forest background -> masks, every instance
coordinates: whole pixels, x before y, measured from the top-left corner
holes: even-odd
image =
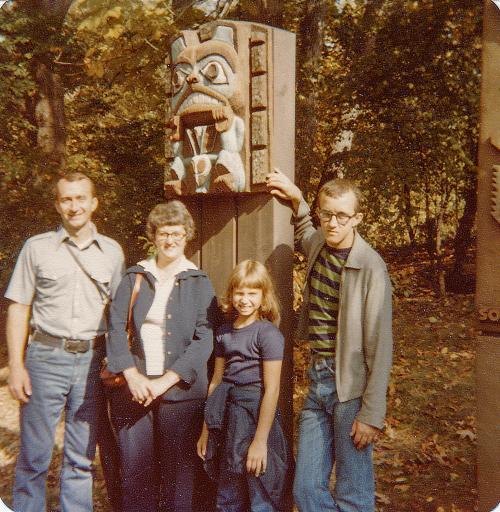
[[[165,163],[165,60],[169,39],[175,31],[219,18],[258,21],[293,31],[297,36],[296,180],[311,204],[322,182],[339,175],[358,180],[368,199],[362,232],[388,259],[396,297],[396,345],[394,379],[398,387],[391,387],[387,448],[407,435],[406,443],[397,455],[384,453],[384,441],[380,445],[377,462],[388,467],[377,496],[380,510],[436,510],[440,512],[474,510],[474,449],[472,291],[471,271],[476,193],[482,10],[481,2],[468,0],[172,0],[7,0],[0,11],[0,219],[0,288],[4,289],[24,239],[56,226],[58,218],[52,206],[51,185],[59,174],[78,169],[89,174],[98,186],[100,206],[95,219],[99,229],[121,242],[131,263],[144,253],[144,220],[151,206],[162,200]],[[296,351],[297,405],[304,393],[304,352]],[[441,383],[446,394],[429,404],[429,382]],[[414,411],[424,408],[434,423],[424,414],[417,425]],[[296,284],[299,288],[301,263],[297,258]],[[13,454],[2,441],[7,462]],[[431,492],[426,487],[432,480],[437,487]],[[419,493],[411,487],[420,478]],[[401,402],[413,408],[402,412]]]

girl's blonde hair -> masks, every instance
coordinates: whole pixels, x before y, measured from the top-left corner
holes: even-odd
[[[245,260],[236,265],[230,276],[225,295],[221,300],[221,308],[230,318],[235,318],[237,315],[232,303],[232,296],[235,289],[244,287],[261,289],[263,294],[262,303],[259,313],[261,319],[266,319],[278,326],[280,319],[280,308],[273,283],[270,274],[263,264],[254,260]]]

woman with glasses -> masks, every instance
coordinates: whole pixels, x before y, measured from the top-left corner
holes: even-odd
[[[107,345],[108,369],[114,373],[122,372],[127,384],[111,391],[111,418],[117,434],[121,457],[122,497],[122,510],[129,512],[151,512],[164,511],[189,512],[206,509],[200,503],[195,481],[199,482],[198,473],[199,463],[196,451],[196,442],[201,431],[203,406],[207,391],[207,363],[213,348],[213,322],[218,311],[213,288],[206,274],[187,259],[184,253],[187,242],[194,237],[194,222],[186,207],[178,200],[156,205],[148,216],[146,234],[157,250],[155,256],[140,262],[126,271],[110,310],[110,326]],[[131,303],[130,327],[127,328]],[[128,331],[134,333],[129,339]]]

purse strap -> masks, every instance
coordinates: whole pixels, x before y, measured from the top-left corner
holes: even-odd
[[[140,290],[140,286],[143,279],[143,274],[138,272],[135,276],[135,281],[130,300],[127,322],[127,329],[129,349],[131,348],[132,338],[132,310],[135,303]]]

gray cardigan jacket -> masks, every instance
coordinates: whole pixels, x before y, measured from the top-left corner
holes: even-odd
[[[167,304],[168,326],[168,338],[164,347],[165,353],[164,370],[170,369],[180,375],[181,381],[166,392],[163,396],[164,400],[176,401],[192,399],[205,399],[208,386],[208,362],[213,350],[213,329],[218,318],[218,306],[212,285],[206,273],[200,270],[188,270],[178,273]],[[107,342],[108,369],[117,373],[134,366],[145,375],[145,358],[142,340],[140,334],[141,327],[153,302],[155,292],[154,277],[142,267],[137,265],[127,270],[119,286],[110,310],[110,323]],[[127,320],[129,303],[137,272],[144,275],[137,298],[132,311],[132,318],[134,337],[129,350],[127,335]]]
[[[392,362],[392,318],[391,285],[386,266],[379,254],[356,232],[353,245],[341,276],[338,324],[335,359],[337,393],[341,402],[361,397],[363,402],[357,420],[382,429],[386,410],[386,394]],[[309,276],[316,259],[325,243],[325,239],[321,230],[314,228],[307,203],[302,201],[297,215],[292,218],[295,228],[295,241],[308,259],[308,264],[303,295],[303,303],[299,318],[298,339],[308,340]]]

